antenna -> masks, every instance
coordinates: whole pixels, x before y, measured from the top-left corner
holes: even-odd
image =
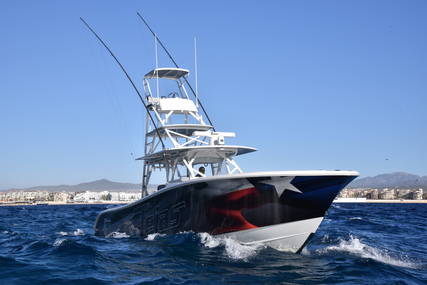
[[[195,57],[195,74],[196,86],[196,90],[195,94],[196,98],[196,105],[197,103],[196,107],[198,108],[198,101],[199,103],[198,96],[198,79],[197,75],[198,77],[197,68],[197,50],[196,41],[196,37],[194,37],[194,41]]]
[[[157,98],[159,98],[159,84],[158,67],[158,61],[157,44],[157,36],[158,35],[154,34],[155,38],[155,46],[156,62],[156,70],[157,86]]]

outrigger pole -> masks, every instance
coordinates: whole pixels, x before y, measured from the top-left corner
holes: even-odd
[[[158,136],[163,148],[164,150],[165,148],[165,144],[164,144],[155,122],[148,108],[139,92],[137,88],[124,68],[119,61],[112,52],[102,40],[90,27],[80,16],[81,21],[89,28],[89,29],[98,39],[104,46],[109,52],[116,61],[123,71],[127,77],[134,88],[146,110],[153,124]]]
[[[154,32],[147,23],[142,17],[138,11],[137,13],[138,15],[148,28],[155,37],[165,51],[176,67],[176,68],[180,68],[179,67],[167,50],[160,40],[156,35]],[[188,79],[184,78],[185,81],[189,87],[193,94],[196,98],[198,104],[199,104],[207,118],[209,122],[212,127],[214,132],[215,132],[215,129],[208,115],[198,97],[188,81],[186,80]]]

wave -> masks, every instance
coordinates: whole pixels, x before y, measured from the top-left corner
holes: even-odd
[[[53,247],[57,247],[62,245],[66,240],[67,239],[58,239],[54,242]]]
[[[197,245],[197,244],[209,249],[213,249],[220,252],[225,257],[232,260],[248,262],[252,258],[257,256],[262,249],[266,248],[266,246],[260,244],[248,245],[244,245],[229,237],[223,237],[213,236],[207,233],[182,232],[182,233],[171,235],[161,234],[157,233],[148,235],[144,240],[149,242],[155,241],[168,244],[169,245],[187,246],[189,244]]]
[[[162,237],[166,235],[164,234],[157,233],[153,234],[150,234],[144,239],[148,241],[152,241],[157,237]]]
[[[72,235],[77,236],[82,236],[86,234],[80,229],[78,229],[72,233],[70,233],[65,231],[61,231],[56,234],[59,234],[61,236],[68,236]]]
[[[261,249],[265,248],[267,246],[261,244],[257,245],[258,244],[250,245],[244,245],[229,237],[218,237],[212,236],[207,233],[199,233],[198,236],[200,238],[200,242],[206,247],[211,248],[219,248],[223,247],[225,250],[225,255],[230,258],[234,260],[238,260],[247,261],[251,258],[258,255]]]
[[[405,255],[390,252],[389,250],[376,248],[363,243],[361,240],[351,235],[350,235],[348,239],[338,238],[338,245],[331,245],[324,248],[315,250],[315,253],[319,254],[340,253],[347,253],[351,255],[355,256],[359,258],[371,259],[381,263],[399,267],[418,269],[422,266],[420,264],[413,261]],[[321,241],[329,240],[327,237]]]
[[[77,231],[74,231],[74,235],[77,235],[75,236],[80,235],[84,235],[84,233],[81,229],[77,229]]]
[[[106,238],[130,238],[140,237],[140,230],[136,227],[133,225],[132,225],[125,230],[127,231],[119,231],[113,232],[107,235]]]
[[[107,237],[108,238],[119,238],[117,239],[123,238],[127,238],[131,237],[131,236],[125,233],[121,232],[114,232],[110,233]]]

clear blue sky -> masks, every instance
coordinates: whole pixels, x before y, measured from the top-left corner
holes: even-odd
[[[180,66],[192,72],[191,82],[194,86],[194,57],[193,38],[197,37],[198,72],[200,97],[218,131],[235,131],[237,136],[227,142],[255,147],[259,151],[236,159],[243,171],[333,169],[356,170],[364,177],[399,171],[425,176],[427,172],[427,1],[21,1],[2,1],[0,12],[0,190],[45,185],[72,185],[104,178],[119,182],[141,183],[141,164],[133,159],[143,155],[144,112],[138,97],[117,65],[79,20],[80,16],[97,32],[119,59],[141,91],[143,75],[155,66],[154,41],[136,13],[140,11]],[[161,67],[173,66],[162,53],[159,57]]]

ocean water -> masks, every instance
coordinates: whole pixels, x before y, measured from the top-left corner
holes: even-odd
[[[131,238],[119,233],[110,238],[98,238],[93,235],[93,225],[98,213],[106,207],[105,205],[75,205],[53,206],[49,205],[0,207],[0,284],[232,284],[427,284],[427,204],[359,204],[343,203],[333,205],[312,240],[301,254],[281,252],[265,246],[243,246],[229,239],[214,237],[207,234],[184,233],[173,235],[153,235],[145,239]]]

